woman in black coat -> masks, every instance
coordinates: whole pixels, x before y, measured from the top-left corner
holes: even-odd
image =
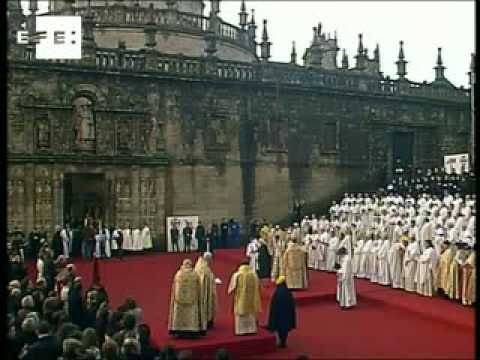
[[[271,300],[268,327],[267,327],[269,331],[277,333],[279,340],[279,347],[284,348],[286,347],[286,343],[289,331],[296,328],[296,315],[294,298],[291,292],[287,287],[285,281],[286,280],[284,276],[280,276],[276,281],[277,286]]]

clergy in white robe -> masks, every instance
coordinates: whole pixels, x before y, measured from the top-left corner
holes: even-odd
[[[335,271],[334,266],[335,268],[335,263],[337,255],[339,240],[334,231],[332,231],[331,234],[329,241],[327,250],[326,265],[326,270],[331,272]]]
[[[390,271],[388,258],[390,246],[390,241],[386,240],[383,240],[377,254],[378,261],[377,278],[377,282],[382,285],[391,285],[391,280]]]
[[[111,234],[109,229],[105,226],[102,231],[105,235],[105,248],[104,246],[105,256],[108,258],[112,257],[111,256],[111,244],[112,234]]]
[[[354,277],[352,269],[352,258],[344,247],[339,250],[340,258],[340,266],[337,270],[337,291],[336,298],[339,304],[342,309],[353,307],[357,304],[355,284],[354,281]]]
[[[133,250],[136,251],[142,251],[143,249],[143,242],[141,230],[139,228],[135,228],[132,233]]]
[[[389,254],[389,265],[392,283],[392,288],[404,288],[403,265],[404,256],[406,248],[408,244],[407,238],[403,238],[402,240],[392,244]]]
[[[367,270],[367,278],[369,278],[371,282],[375,283],[379,281],[377,280],[378,274],[377,275],[378,268],[378,252],[381,246],[381,240],[374,240],[369,252],[369,259],[368,263],[369,267]]]
[[[326,270],[326,266],[327,254],[329,239],[329,234],[327,229],[324,229],[320,235],[319,238],[318,254],[319,260],[319,269],[322,270]]]
[[[313,241],[313,234],[307,233],[303,238],[305,249],[307,253],[308,268],[313,269],[314,269],[314,265],[316,258],[316,247]]]
[[[407,247],[405,253],[403,265],[404,289],[407,291],[412,292],[416,291],[415,278],[416,273],[417,269],[417,262],[420,255],[420,251],[419,246],[417,241],[412,241]]]
[[[423,252],[418,258],[418,262],[416,278],[416,290],[418,294],[431,297],[433,295],[434,283],[434,273],[436,253],[430,240],[425,242],[426,248]]]
[[[67,227],[61,230],[60,237],[61,235],[62,240],[63,250],[63,254],[66,259],[68,259],[72,250],[72,245],[73,233],[69,226],[67,224]]]
[[[122,245],[122,249],[125,250],[129,251],[134,249],[133,244],[132,235],[132,231],[130,228],[126,228],[122,230],[123,240]]]
[[[313,269],[317,270],[321,270],[322,267],[324,267],[324,252],[322,248],[323,246],[320,242],[320,236],[317,231],[312,234],[312,241],[313,247],[314,249],[312,254],[313,258]]]
[[[246,255],[249,259],[250,260],[249,264],[252,270],[256,272],[259,270],[258,261],[259,252],[258,254],[259,248],[260,243],[259,245],[257,238],[253,238],[247,246],[246,251]]]
[[[361,255],[363,252],[363,246],[365,242],[363,239],[359,239],[361,240],[358,240],[354,248],[354,251],[352,263],[352,270],[354,274],[354,275],[358,275],[359,272]]]
[[[357,277],[362,278],[366,278],[368,277],[370,254],[370,250],[373,245],[373,240],[374,239],[370,238],[365,243],[362,248],[362,250],[360,254],[359,266],[358,270]]]
[[[145,224],[142,230],[141,236],[142,238],[143,245],[143,249],[147,250],[152,249],[153,246],[151,233],[150,229],[147,224]]]

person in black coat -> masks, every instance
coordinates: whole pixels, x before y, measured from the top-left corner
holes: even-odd
[[[20,281],[20,282],[28,276],[26,266],[22,262],[20,256],[18,256],[18,255],[13,257],[11,262],[10,265],[8,275],[9,281],[16,280]]]
[[[62,348],[58,341],[57,337],[51,334],[50,333],[50,326],[47,321],[42,321],[39,326],[37,333],[38,333],[38,340],[26,348],[25,354],[19,357],[23,360],[57,360],[62,353]]]
[[[84,323],[84,303],[82,297],[82,289],[81,278],[77,277],[74,280],[71,288],[68,293],[68,312],[72,323],[82,328]]]
[[[214,253],[213,252],[213,250],[219,246],[219,227],[217,223],[215,222],[213,222],[210,229],[210,252]]]
[[[220,243],[218,247],[221,248],[226,248],[228,239],[229,229],[229,225],[227,221],[227,219],[223,219],[223,221],[220,226]]]
[[[190,222],[186,222],[186,224],[183,230],[184,250],[186,252],[190,252],[191,250],[191,243],[193,232],[193,230]]]
[[[295,302],[292,293],[287,287],[285,282],[286,280],[284,276],[280,276],[276,281],[277,286],[271,300],[269,318],[267,327],[269,331],[277,333],[279,340],[279,347],[285,348],[289,331],[296,328],[296,319]]]
[[[258,252],[258,267],[257,274],[260,279],[266,279],[264,278],[270,279],[271,273],[272,258],[268,250],[267,244],[266,243],[263,239],[259,239],[259,244],[260,244]]]
[[[140,324],[138,328],[139,341],[141,349],[141,356],[143,360],[153,360],[159,356],[159,350],[154,347],[151,343],[150,336],[150,330],[149,326],[145,324]]]
[[[55,259],[59,258],[57,257],[63,254],[63,243],[62,238],[60,234],[61,232],[61,228],[57,226],[54,234],[52,238],[52,240],[51,247],[53,251],[54,259]]]
[[[201,253],[207,251],[206,238],[206,231],[201,221],[199,221],[197,226],[195,230],[195,236],[197,240],[198,244],[198,248]]]
[[[56,270],[55,264],[50,251],[45,251],[44,257],[43,262],[44,260],[44,277],[45,277],[47,293],[50,291],[54,290],[55,286]]]
[[[36,226],[33,231],[30,234],[28,240],[29,255],[30,259],[36,260],[41,247],[40,238],[41,234]]]

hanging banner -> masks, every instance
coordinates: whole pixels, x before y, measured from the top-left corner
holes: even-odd
[[[464,153],[462,154],[458,154],[448,155],[444,156],[444,164],[445,172],[449,174],[455,173],[457,174],[461,174],[465,172],[469,172],[469,153]]]
[[[195,230],[198,224],[199,216],[175,216],[166,218],[167,252],[174,252],[171,235],[171,229],[175,226],[178,230],[179,235],[178,238],[178,247],[181,252],[185,250],[185,245],[183,233],[183,229],[187,226],[187,224],[191,227],[192,231],[191,250],[196,252],[198,248],[198,243],[195,234]],[[174,250],[177,251],[177,249]]]

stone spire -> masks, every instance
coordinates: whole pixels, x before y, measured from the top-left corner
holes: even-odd
[[[358,35],[359,41],[357,51],[357,55],[355,56],[356,62],[356,68],[359,70],[364,70],[366,66],[368,50],[363,46],[363,36],[361,33]]]
[[[95,21],[93,12],[90,7],[88,7],[86,13],[82,18],[83,35],[82,40],[82,62],[88,65],[94,66],[96,61],[96,44],[94,34]]]
[[[35,15],[39,8],[38,7],[38,0],[29,0],[29,9],[32,14]]]
[[[296,64],[297,62],[297,54],[296,50],[295,41],[293,41],[292,44],[292,48],[290,58],[290,63],[292,64]]]
[[[397,75],[398,75],[400,79],[404,79],[407,73],[406,71],[406,67],[407,61],[405,61],[405,57],[403,47],[403,41],[401,41],[399,42],[400,46],[398,58],[398,61],[396,62],[397,68]]]
[[[374,61],[378,63],[380,63],[380,54],[379,45],[377,42],[376,47],[374,51]]]
[[[359,41],[357,50],[357,54],[359,55],[363,54],[364,51],[362,39],[363,37],[362,33],[358,34]]]
[[[469,75],[469,84],[473,87],[475,83],[475,63],[476,57],[475,53],[472,53],[471,56],[471,61]]]
[[[246,28],[247,24],[247,20],[248,14],[246,11],[246,9],[245,0],[242,0],[239,15],[239,23],[240,27],[244,30]]]
[[[211,0],[211,14],[213,14],[217,16],[220,12],[220,0]]]
[[[255,22],[255,18],[254,9],[252,9],[251,12],[251,17],[250,21],[248,25],[248,29],[247,29],[249,41],[252,47],[256,49],[256,32],[257,26]]]
[[[435,71],[435,80],[442,80],[446,77],[444,75],[445,67],[444,65],[443,67],[443,62],[441,52],[442,48],[440,47],[438,47],[438,51],[437,60],[436,66],[434,67]]]
[[[261,52],[261,58],[263,61],[267,61],[271,57],[270,52],[271,43],[269,40],[267,29],[267,21],[265,18],[263,21],[262,40],[261,44],[260,42]]]
[[[342,51],[342,69],[347,70],[348,70],[349,66],[348,55],[347,57],[346,51],[344,48]]]

